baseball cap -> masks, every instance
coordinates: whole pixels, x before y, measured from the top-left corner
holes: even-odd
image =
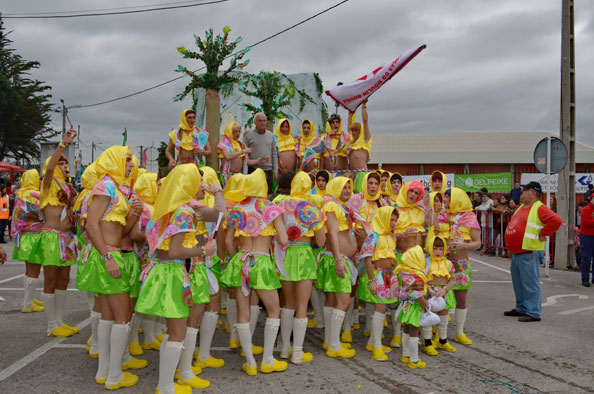
[[[542,193],[542,188],[539,182],[532,181],[525,185],[521,185],[522,189],[532,189],[538,192],[538,193]]]

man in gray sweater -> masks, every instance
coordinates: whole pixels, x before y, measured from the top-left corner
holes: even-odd
[[[277,178],[278,170],[278,159],[276,143],[273,132],[266,130],[267,116],[263,113],[257,113],[254,118],[255,128],[249,131],[244,134],[244,142],[248,148],[252,149],[248,170],[248,174],[256,170],[254,169],[261,168],[266,173],[269,195],[273,193],[273,180]]]

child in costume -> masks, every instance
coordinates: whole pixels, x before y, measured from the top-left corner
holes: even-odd
[[[399,276],[401,284],[400,297],[403,302],[398,317],[398,321],[404,324],[402,339],[402,347],[403,349],[401,361],[407,364],[410,369],[425,368],[426,363],[420,360],[418,356],[418,342],[420,322],[421,315],[428,305],[425,295],[427,294],[427,278],[424,272],[426,265],[426,261],[422,246],[417,245],[407,250],[402,256],[402,262],[393,272]]]
[[[385,351],[391,351],[391,348],[382,346],[381,342],[387,305],[399,302],[398,295],[399,288],[398,278],[393,272],[396,267],[396,242],[391,231],[395,229],[398,218],[398,211],[392,207],[380,207],[371,222],[372,232],[366,239],[359,253],[359,257],[365,259],[365,272],[362,277],[357,296],[362,301],[374,306],[374,313],[372,318],[371,335],[366,349],[372,352],[372,358],[379,361],[388,361]]]
[[[39,197],[40,199],[39,187],[40,181],[38,171],[34,169],[24,172],[21,178],[21,187],[16,193],[16,195],[11,225],[11,234],[15,242],[12,259],[17,260],[24,261],[26,269],[25,277],[23,309],[22,313],[36,312],[40,312],[44,311],[43,302],[39,301],[34,298],[35,285],[41,269],[41,264],[32,262],[31,254],[36,248],[40,237],[39,230],[41,226],[41,220],[39,206]]]

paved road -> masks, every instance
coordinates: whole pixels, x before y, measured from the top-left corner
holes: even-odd
[[[242,360],[237,352],[226,349],[228,335],[220,328],[215,336],[213,354],[226,360],[227,365],[220,369],[204,371],[200,377],[211,380],[212,384],[204,393],[260,392],[283,393],[295,392],[374,393],[589,393],[594,393],[594,287],[582,288],[578,272],[551,271],[551,278],[542,278],[544,295],[543,320],[539,323],[520,323],[515,319],[502,316],[502,312],[513,307],[513,293],[509,271],[509,259],[474,255],[472,260],[474,284],[470,292],[466,332],[475,343],[470,347],[455,344],[459,351],[450,355],[442,351],[437,357],[421,356],[428,366],[423,370],[410,370],[399,362],[400,349],[389,354],[390,361],[382,363],[370,359],[361,330],[354,332],[354,344],[357,354],[353,359],[341,360],[327,358],[321,349],[323,330],[309,329],[304,347],[315,355],[314,362],[300,366],[290,365],[285,373],[248,377],[240,371]],[[18,262],[9,262],[0,268],[0,296],[6,299],[0,305],[0,393],[90,393],[105,392],[104,388],[93,382],[97,361],[89,358],[84,349],[84,344],[90,335],[89,314],[84,295],[74,290],[68,293],[64,321],[81,328],[81,333],[70,338],[58,339],[45,337],[45,313],[23,314],[21,310],[24,266]],[[148,367],[137,372],[141,381],[133,388],[119,390],[125,393],[154,393],[158,374],[158,352],[150,351],[141,357],[149,361]],[[262,344],[263,313],[256,334],[255,344]],[[450,326],[450,338],[455,331],[454,320]],[[385,330],[386,338],[391,338],[391,328]]]

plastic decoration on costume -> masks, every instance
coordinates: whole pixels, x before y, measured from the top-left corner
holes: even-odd
[[[343,151],[350,139],[350,134],[342,130],[342,122],[341,122],[337,131],[333,133],[331,128],[329,122],[327,122],[326,127],[326,133],[323,137],[324,150],[328,153],[328,156],[334,165],[336,160],[335,157],[342,149]]]
[[[182,148],[186,150],[191,150],[199,148],[203,151],[208,141],[209,134],[207,130],[196,128],[198,127],[190,127],[187,122],[186,117],[186,113],[192,110],[185,109],[180,117],[180,123],[178,126],[178,130],[172,130],[174,137],[174,144],[177,158],[176,163],[179,163],[179,154]],[[201,166],[204,164],[200,154],[195,154],[195,159],[194,164]],[[183,131],[190,131],[192,148],[189,148],[188,143],[187,136]]]
[[[33,169],[24,172],[21,178],[21,187],[16,193],[11,224],[11,234],[14,240],[16,248],[20,248],[20,239],[23,233],[29,231],[33,230],[42,225],[41,220],[41,213],[39,207],[39,201],[40,197],[39,188],[39,175],[37,171]]]
[[[420,318],[419,322],[419,326],[422,327],[431,327],[436,325],[440,323],[440,317],[431,310],[433,309],[429,309],[429,310],[424,311]],[[445,300],[443,304],[445,308]]]
[[[427,300],[427,301],[431,306],[431,311],[434,312],[439,312],[445,309],[446,304],[445,299],[444,297],[432,297]]]
[[[232,153],[240,151],[245,148],[244,144],[239,140],[235,140],[233,137],[233,129],[235,126],[242,127],[236,122],[232,122],[225,127],[223,136],[221,138],[217,146],[217,150],[224,151],[228,153]],[[222,168],[223,175],[226,181],[228,180],[231,164],[231,160],[224,160],[223,170]],[[247,155],[243,154],[239,157],[242,158],[242,173],[247,175]],[[224,158],[223,154],[219,152],[219,158]]]

